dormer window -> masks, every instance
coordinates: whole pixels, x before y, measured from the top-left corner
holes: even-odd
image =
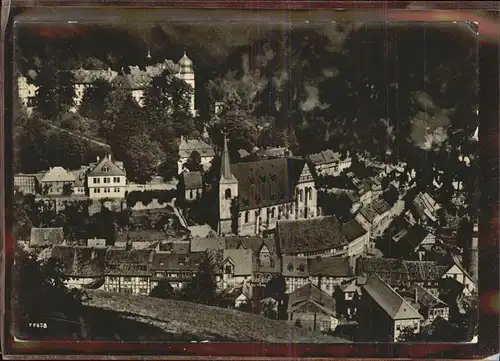
[[[103,172],[108,173],[110,172],[110,167],[109,166],[105,166],[102,168]]]
[[[227,274],[232,274],[232,266],[229,264],[225,266],[225,270],[224,273]]]
[[[293,271],[293,266],[290,262],[287,267],[288,271]]]

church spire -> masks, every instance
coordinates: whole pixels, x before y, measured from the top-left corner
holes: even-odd
[[[232,180],[234,177],[231,171],[230,166],[230,159],[229,155],[227,138],[225,132],[224,134],[224,147],[221,159],[221,180]]]

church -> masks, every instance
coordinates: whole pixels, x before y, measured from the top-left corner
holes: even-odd
[[[311,171],[305,160],[295,157],[288,157],[235,164],[231,164],[228,149],[227,140],[225,137],[221,163],[219,186],[219,220],[218,231],[220,235],[235,234],[242,236],[252,236],[270,234],[276,227],[277,222],[281,220],[288,220],[307,219],[319,217],[321,212],[317,205],[317,192]]]

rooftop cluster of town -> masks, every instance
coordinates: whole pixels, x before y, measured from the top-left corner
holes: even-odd
[[[169,215],[177,225],[173,233],[145,223],[140,226],[116,228],[113,235],[74,240],[68,237],[66,226],[31,228],[31,236],[17,241],[29,248],[40,250],[41,255],[56,257],[63,263],[68,286],[148,296],[163,281],[168,281],[174,289],[181,289],[199,270],[199,265],[209,258],[213,264],[218,287],[232,295],[235,309],[251,302],[270,302],[276,309],[284,307],[285,318],[294,325],[324,332],[354,332],[356,340],[400,341],[410,336],[434,332],[446,337],[457,332],[451,318],[463,312],[465,301],[476,294],[477,274],[477,224],[466,246],[458,245],[456,229],[444,227],[440,221],[442,208],[430,192],[418,192],[411,197],[414,174],[405,163],[383,164],[363,155],[340,154],[328,149],[304,158],[295,156],[286,148],[265,149],[257,152],[258,159],[232,164],[226,139],[222,150],[216,150],[206,140],[182,138],[180,142],[177,179],[168,182],[157,176],[145,185],[129,182],[123,163],[107,155],[78,170],[68,170],[58,165],[37,174],[18,174],[14,176],[15,191],[24,196],[34,195],[36,201],[51,205],[60,214],[70,202],[90,204],[89,211],[129,212],[130,217]],[[216,222],[196,223],[190,218],[188,210],[206,206],[198,201],[210,192],[214,194],[214,211]],[[284,297],[262,297],[261,289],[280,276],[285,281]],[[171,193],[170,201],[126,202],[132,193]],[[207,184],[203,174],[213,166],[215,157],[220,158],[216,190]],[[334,207],[343,207],[339,199],[348,199],[347,211],[341,215],[327,211],[322,199],[337,200]],[[195,151],[199,156],[202,170],[190,173],[184,166]],[[194,76],[188,76],[181,70],[190,64],[186,56],[177,67],[183,78],[194,82]],[[23,79],[22,92],[32,92]],[[359,166],[370,171],[364,176],[358,170]],[[408,182],[401,182],[401,174],[408,174]]]

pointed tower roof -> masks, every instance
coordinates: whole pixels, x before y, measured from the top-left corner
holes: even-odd
[[[220,178],[221,182],[226,181],[231,181],[236,180],[232,172],[231,173],[230,160],[228,148],[228,144],[226,134],[224,134],[224,147],[223,152],[221,158],[221,176]]]
[[[180,67],[180,69],[179,73],[182,74],[194,73],[194,65],[192,61],[187,55],[186,51],[184,51],[184,55],[183,56],[179,61],[178,63]]]

